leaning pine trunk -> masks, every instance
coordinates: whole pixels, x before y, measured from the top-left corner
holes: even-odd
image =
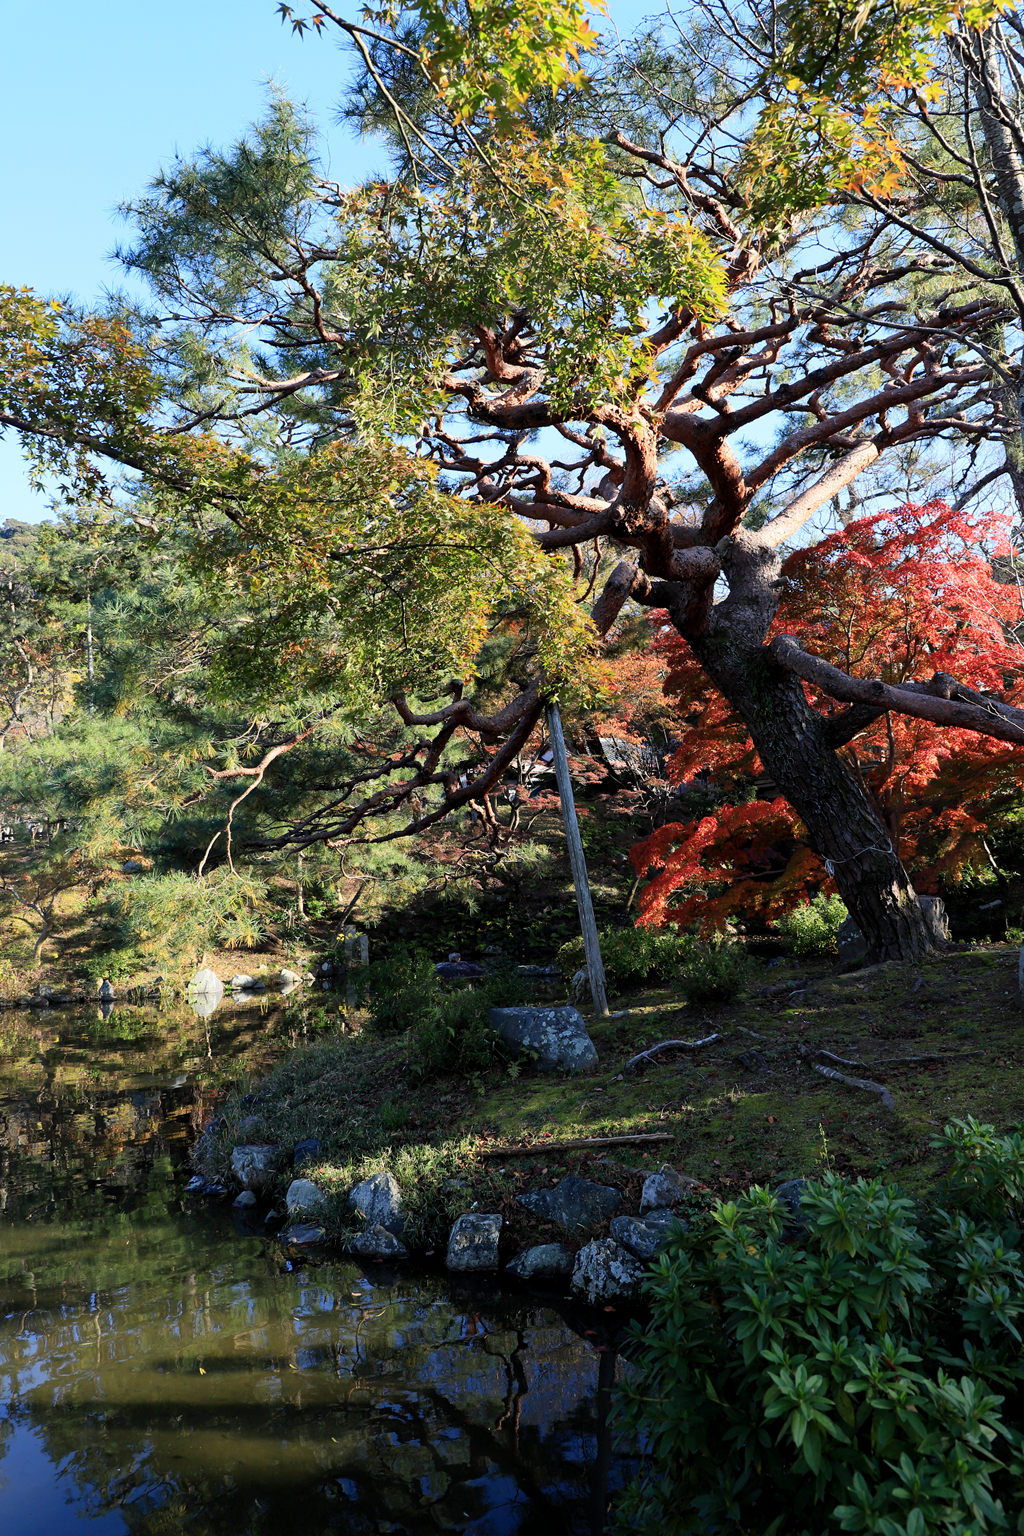
[[[763,765],[806,826],[813,851],[830,864],[839,893],[865,938],[870,959],[916,961],[936,948],[908,876],[891,843],[889,834],[867,794],[825,739],[825,720],[808,705],[800,680],[772,665],[761,647],[742,653],[735,644],[723,646],[697,642],[693,647],[704,668],[746,724]]]

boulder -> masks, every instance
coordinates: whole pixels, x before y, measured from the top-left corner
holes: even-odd
[[[683,1201],[697,1185],[697,1180],[681,1174],[665,1164],[658,1172],[650,1175],[645,1179],[641,1197],[641,1212],[657,1208],[671,1207]]]
[[[532,1246],[520,1252],[505,1269],[507,1273],[522,1281],[537,1279],[552,1279],[570,1275],[572,1271],[575,1257],[573,1250],[563,1244],[553,1243]]]
[[[245,973],[241,973],[232,977],[230,983],[231,989],[235,991],[252,990],[256,985],[255,978]]]
[[[201,1175],[195,1175],[190,1178],[185,1186],[184,1191],[186,1195],[201,1193],[205,1185],[206,1181]]]
[[[519,1197],[521,1203],[535,1215],[559,1225],[571,1236],[585,1236],[594,1228],[604,1223],[617,1212],[622,1202],[621,1194],[617,1189],[571,1175],[565,1177],[552,1189],[529,1191]]]
[[[572,1274],[572,1290],[590,1305],[621,1303],[632,1300],[636,1295],[644,1275],[644,1264],[612,1238],[604,1238],[587,1243],[577,1254]]]
[[[115,990],[110,980],[104,978],[99,989],[99,999],[104,1002],[113,1001],[116,995]]]
[[[447,1249],[446,1264],[448,1269],[457,1272],[493,1271],[499,1267],[498,1246],[502,1220],[501,1214],[467,1213],[457,1218],[452,1228]]]
[[[321,1245],[326,1240],[326,1234],[323,1228],[317,1225],[306,1223],[300,1223],[289,1226],[280,1233],[280,1240],[285,1246],[295,1249],[304,1249],[311,1248]]]
[[[216,973],[206,967],[199,969],[187,988],[188,995],[193,997],[214,996],[220,999],[224,992],[224,985]]]
[[[408,1252],[399,1239],[381,1225],[377,1224],[357,1234],[347,1245],[349,1253],[362,1259],[393,1260],[408,1258]]]
[[[292,1181],[287,1190],[285,1200],[289,1218],[300,1216],[315,1216],[323,1214],[328,1202],[328,1195],[318,1186],[308,1179],[300,1178]]]
[[[671,1226],[677,1222],[685,1228],[686,1223],[681,1221],[671,1209],[655,1208],[642,1217],[626,1215],[614,1217],[610,1224],[610,1236],[637,1258],[648,1262],[665,1246]]]
[[[848,916],[839,927],[836,940],[839,963],[845,967],[852,967],[861,963],[867,957],[867,946],[860,929],[853,918]]]
[[[276,1175],[284,1160],[282,1149],[274,1144],[236,1145],[231,1154],[231,1171],[243,1188],[251,1190],[258,1194],[266,1191],[273,1185]]]
[[[947,912],[943,900],[938,897],[921,895],[917,899],[933,942],[940,946],[948,944],[950,940],[950,930]]]
[[[296,986],[301,984],[303,979],[299,973],[287,968],[281,968],[278,979],[282,986]]]
[[[258,1203],[256,1195],[251,1190],[242,1190],[233,1202],[233,1208],[241,1210],[253,1207]]]
[[[502,1041],[519,1054],[531,1056],[542,1071],[580,1072],[591,1069],[597,1064],[598,1054],[579,1012],[574,1006],[550,1007],[535,1007],[491,1008],[489,1019]]]
[[[201,968],[189,984],[186,990],[198,1018],[204,1020],[210,1017],[224,997],[224,985],[213,971],[207,968]]]
[[[434,968],[438,979],[452,980],[475,979],[483,977],[486,973],[485,967],[475,962],[466,961],[459,958],[437,963]]]
[[[793,1236],[797,1230],[806,1231],[810,1229],[810,1219],[802,1209],[802,1199],[807,1187],[807,1180],[800,1178],[795,1178],[779,1184],[773,1192],[783,1208],[783,1216],[787,1227]]]
[[[379,1171],[356,1185],[349,1194],[349,1205],[362,1217],[368,1227],[381,1225],[395,1236],[401,1238],[405,1229],[400,1186],[389,1172]]]
[[[316,1161],[320,1156],[322,1149],[322,1143],[317,1138],[307,1138],[297,1143],[294,1149],[293,1158],[293,1164],[295,1168],[299,1168],[312,1161]]]

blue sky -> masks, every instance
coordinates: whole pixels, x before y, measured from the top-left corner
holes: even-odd
[[[161,165],[206,143],[230,143],[261,111],[271,79],[294,99],[305,101],[324,133],[329,173],[340,182],[356,182],[379,162],[379,152],[334,124],[335,111],[347,70],[347,57],[332,37],[296,36],[278,20],[274,0],[179,0],[159,6],[142,0],[52,0],[42,9],[0,0],[5,65],[0,97],[0,281],[93,302],[121,282],[120,270],[109,256],[126,229],[117,215],[118,204],[141,193]],[[31,489],[17,441],[9,434],[0,440],[0,516],[35,521],[47,514],[46,498]],[[623,29],[659,6],[656,0],[613,0],[610,11]]]
[[[151,5],[142,0],[100,0],[99,4],[54,0],[40,8],[0,0],[5,63],[0,101],[0,281],[93,301],[120,284],[120,269],[108,258],[126,229],[115,213],[120,202],[141,192],[159,166],[205,142],[228,143],[261,112],[269,78],[307,104],[325,129],[331,174],[341,181],[356,181],[374,165],[374,150],[332,124],[346,69],[346,58],[332,39],[296,38],[278,19],[273,0],[176,0],[170,5]],[[46,499],[30,489],[17,441],[9,435],[0,441],[0,516],[34,521],[46,514]]]

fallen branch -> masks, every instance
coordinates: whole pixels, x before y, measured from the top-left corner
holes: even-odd
[[[694,1041],[678,1040],[670,1040],[664,1041],[633,1057],[625,1064],[624,1072],[630,1072],[641,1062],[651,1059],[665,1050],[676,1049],[687,1051],[696,1050],[724,1038],[720,1033],[714,1033],[708,1036]]]
[[[673,1140],[671,1133],[637,1133],[639,1134],[577,1139],[555,1142],[538,1142],[524,1145],[491,1147],[481,1150],[479,1155],[484,1158],[510,1157],[542,1154],[639,1143],[659,1143]]]
[[[870,1092],[878,1095],[884,1108],[894,1110],[895,1106],[891,1095],[885,1086],[867,1079],[856,1078],[821,1063],[813,1063],[813,1070],[832,1080],[840,1082],[846,1086]]]

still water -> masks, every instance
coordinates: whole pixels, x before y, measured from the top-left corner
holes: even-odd
[[[226,1078],[259,1071],[304,1030],[301,1009],[272,1003],[262,1011],[225,1008],[207,1022],[185,1009],[0,1015],[0,1531],[5,1536],[94,1536],[128,1532],[143,1536],[253,1536],[445,1532],[593,1536],[604,1528],[605,1503],[631,1469],[613,1456],[606,1416],[617,1356],[590,1318],[554,1303],[435,1276],[337,1262],[288,1264],[275,1241],[245,1228],[225,1207],[192,1209],[181,1200],[189,1140]]]

